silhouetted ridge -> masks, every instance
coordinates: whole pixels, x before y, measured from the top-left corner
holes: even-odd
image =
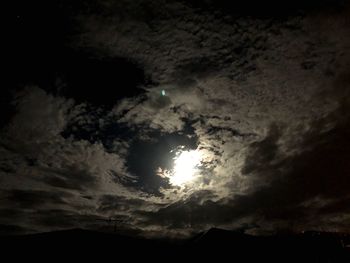
[[[218,243],[216,242],[222,243],[237,240],[247,239],[248,237],[249,236],[242,233],[233,231],[229,231],[217,228],[211,228],[197,237],[194,241],[197,242],[205,242],[205,243],[209,242],[213,242]]]
[[[36,257],[44,251],[54,255],[59,255],[65,258],[69,254],[77,255],[78,257],[89,258],[93,255],[104,256],[125,256],[133,258],[156,260],[171,256],[172,260],[181,260],[185,258],[204,259],[212,258],[218,260],[229,258],[246,262],[255,262],[259,261],[291,263],[299,262],[316,263],[346,263],[350,262],[350,252],[346,246],[350,243],[350,236],[335,233],[307,232],[296,235],[254,236],[238,232],[212,228],[189,239],[177,242],[170,242],[170,240],[157,240],[126,236],[114,233],[99,232],[80,229],[74,229],[27,235],[0,237],[2,251],[6,252],[13,251],[11,255],[30,257]]]

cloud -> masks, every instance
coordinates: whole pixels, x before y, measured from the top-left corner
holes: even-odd
[[[337,111],[330,113],[330,117],[315,122],[310,126],[309,130],[302,134],[302,140],[299,151],[292,155],[284,155],[282,149],[276,142],[276,133],[272,132],[260,143],[254,143],[250,145],[250,152],[247,156],[242,170],[243,174],[252,174],[260,178],[258,179],[268,183],[264,186],[256,189],[252,194],[236,197],[234,201],[236,207],[232,207],[241,211],[245,214],[257,213],[264,218],[264,225],[269,223],[273,226],[275,220],[284,224],[286,228],[290,224],[294,224],[299,228],[312,228],[321,229],[329,225],[334,229],[338,228],[331,222],[336,217],[346,217],[350,214],[343,201],[348,199],[349,180],[348,175],[349,166],[346,161],[350,156],[349,146],[347,142],[349,127],[349,117],[344,115],[343,108],[349,106],[347,100],[345,106],[342,102]],[[346,224],[339,224],[338,231],[346,231],[350,226]],[[336,123],[334,127],[327,129],[330,120]],[[349,83],[344,83],[347,87]],[[341,86],[346,90],[348,88]]]
[[[0,235],[6,236],[11,235],[18,235],[30,233],[33,233],[34,231],[30,229],[27,229],[23,227],[17,225],[5,224],[1,224],[0,227]]]
[[[11,135],[11,139],[16,140],[16,143],[21,143],[25,144],[34,143],[40,143],[49,140],[61,132],[69,119],[69,111],[72,107],[74,101],[61,98],[56,98],[37,87],[27,87],[17,93],[14,103],[17,110],[16,118],[12,120],[6,128],[7,132]]]
[[[261,141],[255,142],[249,145],[249,150],[246,157],[245,164],[242,170],[243,175],[249,174],[252,172],[257,171],[261,174],[264,167],[267,167],[271,165],[270,163],[275,160],[278,153],[278,141],[281,136],[281,132],[279,127],[273,123],[270,128],[268,133],[265,138]]]
[[[98,4],[102,13],[86,12],[75,17],[77,31],[72,46],[84,50],[92,50],[99,59],[126,58],[141,66],[151,81],[142,88],[143,92],[131,97],[116,100],[112,110],[100,106],[101,101],[92,105],[93,94],[88,96],[88,102],[79,104],[72,99],[53,95],[38,87],[27,87],[18,94],[15,101],[17,113],[1,133],[1,192],[21,208],[31,209],[41,203],[63,206],[56,210],[47,207],[46,212],[62,218],[62,227],[71,227],[77,224],[73,219],[86,213],[86,220],[121,216],[129,219],[126,229],[148,233],[177,232],[182,234],[215,226],[238,228],[245,226],[252,231],[271,231],[289,227],[316,227],[326,223],[343,228],[350,227],[341,220],[349,216],[344,200],[348,199],[348,146],[349,114],[348,70],[349,64],[347,11],[333,13],[322,10],[312,14],[301,13],[283,18],[235,16],[219,8],[214,13],[183,2],[140,1],[105,1]],[[170,159],[169,150],[183,144],[197,149],[204,156],[201,178],[190,188],[173,188],[154,173],[157,167],[170,165],[163,159]],[[42,212],[37,215],[31,214],[42,228],[60,227],[60,222]],[[19,226],[35,230],[35,225],[23,224]],[[84,223],[84,226],[101,227],[98,223]],[[108,104],[113,104],[115,98],[108,98]]]
[[[18,96],[16,102],[17,113],[8,125],[2,132],[1,145],[1,170],[0,175],[1,187],[0,191],[2,196],[1,203],[4,209],[10,207],[14,210],[22,210],[32,214],[33,208],[42,211],[49,210],[54,207],[69,211],[74,214],[79,214],[95,208],[100,195],[114,194],[126,199],[133,197],[146,198],[136,189],[129,189],[124,184],[133,178],[126,170],[124,157],[112,152],[108,152],[101,143],[97,142],[92,143],[85,140],[77,140],[71,137],[65,138],[61,136],[62,132],[70,122],[76,120],[75,116],[80,115],[79,120],[90,117],[82,115],[81,107],[70,100],[52,95],[36,87],[23,89]],[[37,229],[36,225],[22,225],[30,229]],[[8,218],[7,225],[11,220],[11,213]],[[19,226],[21,226],[21,219],[18,219]],[[13,217],[17,218],[14,213]]]

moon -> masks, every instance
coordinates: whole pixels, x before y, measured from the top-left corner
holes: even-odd
[[[199,151],[195,150],[189,150],[187,151],[182,151],[178,152],[176,157],[174,159],[174,168],[172,173],[169,179],[170,183],[175,186],[182,186],[185,184],[187,184],[193,180],[198,172],[198,166],[200,165],[201,161],[201,155]]]

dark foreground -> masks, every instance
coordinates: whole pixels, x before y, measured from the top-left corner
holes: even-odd
[[[9,256],[13,259],[36,260],[50,262],[54,260],[70,260],[74,259],[83,260],[95,259],[101,262],[109,260],[125,262],[135,259],[146,261],[201,260],[208,260],[218,262],[321,262],[350,262],[350,236],[325,233],[309,232],[298,235],[285,235],[265,237],[256,237],[228,231],[213,229],[205,233],[189,240],[179,241],[150,240],[133,238],[119,235],[94,232],[83,230],[71,230],[40,234],[8,237],[0,237],[1,243],[0,251],[3,256]]]

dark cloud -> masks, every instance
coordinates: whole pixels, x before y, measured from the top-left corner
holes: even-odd
[[[247,156],[243,169],[244,173],[252,173],[267,181],[268,185],[247,196],[240,196],[233,202],[247,214],[257,212],[268,220],[283,220],[302,224],[306,220],[315,220],[309,224],[317,228],[319,221],[317,217],[323,218],[329,216],[327,211],[341,215],[348,215],[348,210],[343,202],[348,199],[349,179],[348,175],[350,168],[347,161],[350,155],[348,142],[349,132],[349,118],[344,116],[343,108],[348,106],[348,101],[346,106],[341,102],[339,109],[334,112],[327,118],[314,122],[306,133],[302,134],[302,142],[300,146],[300,152],[292,156],[278,156],[278,146],[276,142],[276,133],[270,132],[266,138],[259,143],[255,143],[250,146],[253,154]],[[330,120],[337,122],[334,127],[327,129]],[[327,220],[322,223],[327,225]]]
[[[52,186],[68,189],[74,189],[79,190],[91,188],[95,187],[98,179],[87,170],[84,170],[78,167],[71,165],[64,169],[58,170],[60,169],[44,169],[41,171],[45,174],[46,173],[48,174],[43,176],[38,180],[40,180]]]
[[[14,235],[25,234],[31,232],[33,232],[28,229],[21,227],[17,225],[6,225],[0,224],[0,235],[6,236],[9,235]]]
[[[60,209],[50,209],[46,210],[40,211],[37,215],[32,215],[34,223],[35,224],[48,229],[59,229],[84,228],[88,225],[98,224],[99,217],[97,216],[80,214],[76,211]]]
[[[119,196],[111,195],[105,195],[100,198],[98,210],[103,213],[104,212],[120,212],[122,211],[131,212],[135,210],[141,209],[146,206],[147,206],[147,202],[143,200],[139,199],[135,199],[127,198]]]
[[[281,129],[277,124],[272,124],[266,137],[261,141],[256,142],[252,143],[249,147],[249,152],[247,155],[244,166],[242,169],[242,174],[249,174],[252,172],[257,171],[262,174],[264,167],[269,167],[271,162],[275,160],[278,153],[278,141],[281,136]]]
[[[12,207],[15,207],[23,209],[34,208],[38,208],[47,204],[52,205],[62,205],[67,204],[64,198],[66,197],[70,197],[70,194],[59,191],[55,193],[56,192],[52,192],[37,190],[27,190],[13,189],[8,191],[1,191],[1,202],[4,206],[4,204],[11,203]]]
[[[222,0],[214,1],[216,0],[209,0],[201,1],[195,0],[186,1],[198,8],[208,11],[213,9],[217,11],[232,15],[240,16],[244,15],[264,17],[270,18],[271,17],[282,18],[288,15],[294,15],[300,12],[305,12],[309,10],[313,10],[323,8],[327,8],[334,7],[335,3],[336,2],[337,7],[343,5],[343,1],[331,1],[325,0],[318,1],[314,0],[308,1],[297,0],[295,1],[289,0],[282,2],[274,0],[269,0],[261,2],[251,0],[245,1],[236,1],[232,3]]]

